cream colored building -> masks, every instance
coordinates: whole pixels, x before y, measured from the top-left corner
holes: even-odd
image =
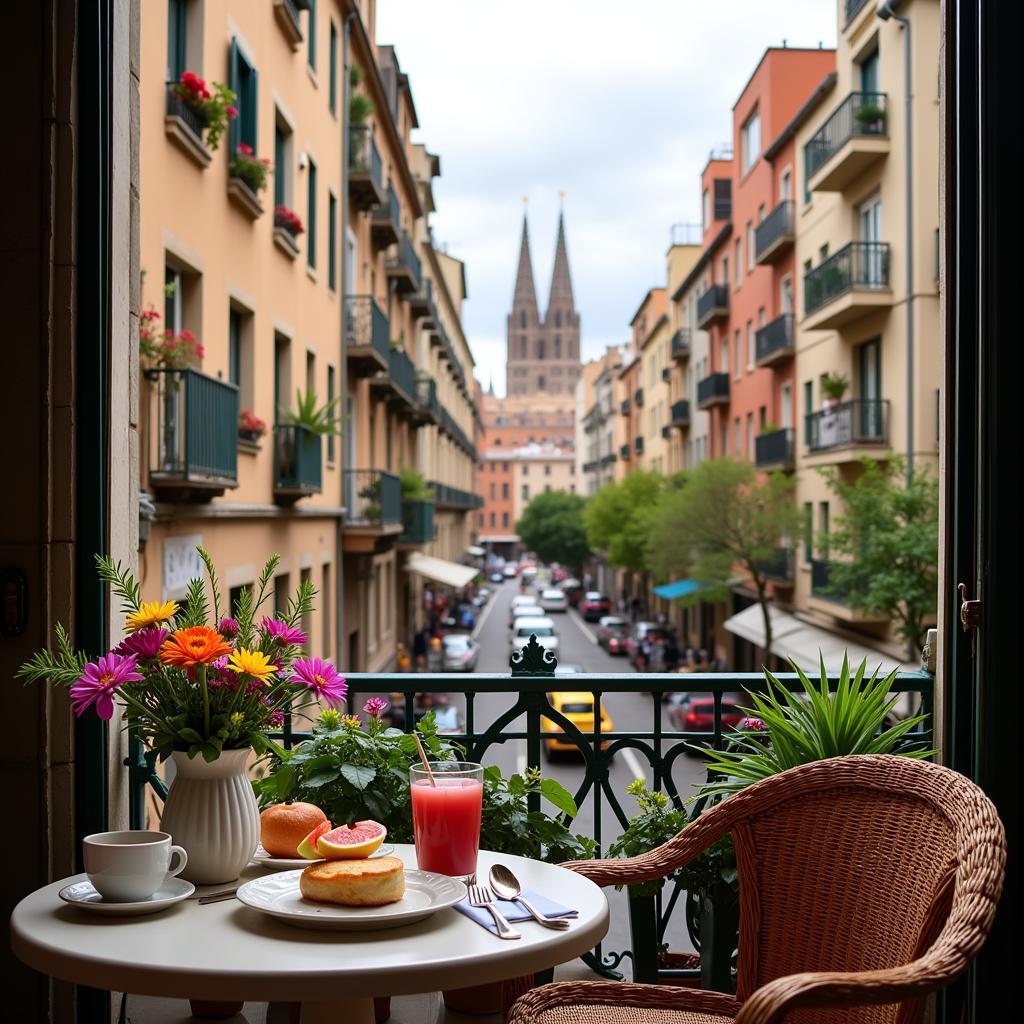
[[[585,365],[576,390],[582,414],[578,414],[577,425],[576,461],[581,493],[589,496],[616,477],[616,422],[617,416],[616,389],[617,375],[621,365],[621,354],[618,346],[609,346],[601,357]]]
[[[828,588],[827,544],[821,539],[842,510],[817,469],[833,469],[848,481],[856,476],[861,455],[882,459],[891,451],[936,470],[940,345],[938,278],[938,235],[939,213],[937,161],[940,139],[938,80],[940,5],[936,0],[908,0],[898,5],[898,14],[909,19],[912,51],[911,148],[907,152],[904,47],[907,31],[896,21],[877,18],[874,3],[863,4],[848,23],[840,2],[836,81],[833,89],[806,112],[796,131],[796,151],[803,156],[798,174],[796,240],[798,274],[796,349],[799,424],[797,497],[816,540],[798,552],[795,604],[829,627],[868,635],[896,656],[903,646],[892,644],[887,621],[863,616]],[[821,392],[824,373],[842,374],[849,386],[841,400],[830,400]]]
[[[501,457],[510,463],[513,504],[513,522],[518,522],[529,503],[539,495],[550,491],[577,492],[574,453],[551,445],[532,444],[506,453]]]

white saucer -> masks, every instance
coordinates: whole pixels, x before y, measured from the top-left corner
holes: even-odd
[[[156,913],[186,899],[195,892],[195,885],[178,877],[170,877],[165,880],[154,894],[145,900],[130,902],[116,902],[107,900],[99,894],[90,881],[86,880],[74,883],[61,889],[58,895],[64,902],[86,911],[113,916],[136,916]]]
[[[321,859],[316,861],[303,858],[285,858],[273,856],[267,853],[263,846],[259,845],[252,859],[251,863],[270,871],[295,870],[307,867],[312,863],[319,863]],[[369,856],[373,858],[390,855],[394,852],[394,847],[389,844],[383,844],[376,852]]]

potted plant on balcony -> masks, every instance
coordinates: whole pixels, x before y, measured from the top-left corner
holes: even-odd
[[[833,403],[841,402],[849,386],[848,378],[842,373],[825,372],[820,379],[820,386],[823,397],[823,412],[828,413],[832,411]]]
[[[304,226],[299,216],[285,204],[277,204],[274,211],[274,239],[293,260],[298,254],[297,237],[304,232]]]
[[[880,135],[885,133],[886,111],[880,106],[870,102],[859,105],[854,112],[854,117],[857,122],[860,134]]]
[[[364,74],[362,68],[354,62],[350,69],[349,78],[350,82],[349,101],[349,121],[350,127],[359,127],[365,124],[368,117],[373,113],[374,107],[371,99],[359,87],[363,80]]]
[[[403,501],[409,500],[430,501],[434,500],[434,492],[428,485],[423,475],[410,467],[404,467],[399,470],[399,477],[401,497]]]
[[[239,200],[254,217],[262,213],[259,196],[266,186],[271,172],[271,163],[269,159],[256,157],[252,147],[243,142],[239,142],[229,166],[229,191],[234,195],[238,195],[240,190]]]
[[[263,437],[267,429],[266,422],[249,409],[242,409],[239,416],[238,438],[255,444]]]
[[[220,138],[230,121],[236,117],[239,111],[233,106],[236,98],[234,92],[223,83],[211,82],[212,92],[203,78],[190,71],[183,71],[178,82],[171,87],[173,92],[195,115],[204,128],[206,146],[214,152],[218,147]]]
[[[295,479],[300,461],[300,449],[307,450],[311,453],[315,446],[319,452],[319,437],[333,434],[340,435],[343,417],[335,415],[335,410],[342,397],[338,395],[319,406],[315,391],[297,389],[295,407],[280,414],[280,420],[283,425],[298,428],[280,435],[278,447],[278,470],[282,479]]]

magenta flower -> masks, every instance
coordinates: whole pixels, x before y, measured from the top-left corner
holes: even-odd
[[[134,654],[123,656],[112,650],[96,662],[86,665],[82,676],[71,685],[70,698],[75,715],[79,717],[94,704],[100,719],[111,720],[114,711],[113,693],[124,683],[142,681],[144,677],[136,669],[136,658]]]
[[[163,643],[169,635],[167,629],[157,628],[144,628],[127,636],[121,643],[114,648],[114,653],[125,657],[134,656],[139,661],[156,658]]]
[[[318,699],[322,700],[331,706],[336,707],[344,701],[347,691],[347,684],[337,671],[334,666],[317,657],[305,659],[296,659],[292,665],[293,674],[289,682],[307,686]]]
[[[378,697],[371,697],[366,702],[363,709],[365,713],[375,718],[379,718],[384,711],[389,707],[388,702],[384,698]]]
[[[284,645],[302,646],[307,642],[307,636],[297,627],[291,626],[280,620],[265,617],[261,623],[261,627],[270,639],[275,640]]]
[[[217,630],[225,639],[229,640],[237,636],[239,628],[236,620],[231,617],[223,617],[218,624]]]
[[[759,718],[746,716],[740,724],[740,729],[748,731],[757,731],[762,732],[766,731],[766,727],[763,721]]]

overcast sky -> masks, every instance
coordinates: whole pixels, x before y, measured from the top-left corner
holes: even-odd
[[[576,301],[582,317],[582,354],[585,360],[628,336],[628,323],[648,287],[665,282],[664,258],[672,223],[699,221],[699,174],[712,147],[731,138],[731,108],[767,45],[835,46],[837,3],[831,0],[484,0],[378,0],[377,40],[395,45],[403,70],[409,74],[421,127],[416,138],[441,156],[442,176],[435,184],[434,240],[466,263],[470,298],[464,310],[464,325],[477,362],[476,374],[486,388],[492,374],[497,391],[504,393],[505,321],[513,290],[524,196],[529,196],[528,211],[538,301],[545,307],[555,246],[559,192],[564,191],[568,243]]]

